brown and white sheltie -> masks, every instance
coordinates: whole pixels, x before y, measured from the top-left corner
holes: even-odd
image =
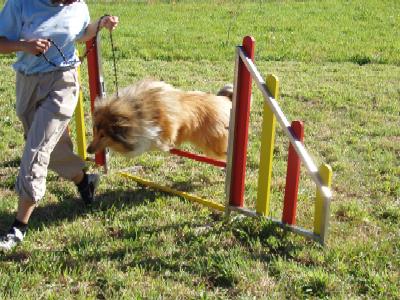
[[[178,146],[182,143],[189,142],[204,152],[208,156],[220,159],[225,159],[227,150],[229,118],[232,104],[232,85],[226,85],[215,95],[197,91],[182,91],[164,82],[147,79],[138,82],[121,90],[118,97],[116,95],[97,101],[93,115],[94,133],[93,139],[87,149],[89,153],[94,153],[102,150],[107,147],[117,152],[130,156],[137,156],[147,151],[158,150],[165,151]]]

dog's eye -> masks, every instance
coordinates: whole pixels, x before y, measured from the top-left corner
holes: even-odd
[[[120,126],[112,126],[112,133],[115,135],[125,135],[127,131],[127,128]]]

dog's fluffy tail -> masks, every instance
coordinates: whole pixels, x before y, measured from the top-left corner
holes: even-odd
[[[233,85],[231,84],[227,84],[224,86],[218,91],[217,96],[224,96],[232,100],[233,96]]]

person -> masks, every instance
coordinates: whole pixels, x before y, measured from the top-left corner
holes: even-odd
[[[25,145],[15,186],[19,201],[15,219],[9,231],[0,238],[0,249],[5,250],[11,249],[24,240],[29,219],[34,209],[45,194],[47,173],[50,168],[60,176],[74,182],[84,203],[93,203],[96,188],[99,182],[99,174],[85,174],[83,160],[73,152],[72,145],[67,126],[74,112],[78,99],[79,86],[76,69],[80,62],[76,52],[75,42],[83,42],[91,40],[103,28],[113,31],[118,24],[118,16],[105,16],[91,23],[88,8],[84,1],[70,0],[7,0],[0,14],[0,53],[7,54],[16,52],[16,61],[13,65],[16,75],[16,113],[22,123],[24,131]]]

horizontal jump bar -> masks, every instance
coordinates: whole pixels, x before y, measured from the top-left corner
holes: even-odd
[[[226,167],[226,163],[227,162],[218,160],[201,155],[195,154],[190,152],[177,149],[171,149],[170,152],[172,154],[184,157],[198,161],[206,163],[219,167],[225,168]]]
[[[179,196],[191,201],[199,203],[213,209],[218,210],[224,212],[226,207],[222,205],[211,200],[205,199],[191,194],[173,189],[169,187],[165,186],[159,184],[139,177],[123,172],[119,172],[119,174],[125,177],[133,180],[140,184],[156,189]]]
[[[184,192],[165,186],[156,183],[124,172],[117,173],[122,176],[133,180],[138,183],[155,189],[182,197],[190,201],[198,203],[210,208],[223,212],[225,211],[225,206],[221,204],[215,202],[211,200],[206,199]],[[229,210],[238,212],[244,215],[252,217],[263,217],[290,231],[312,239],[322,243],[321,237],[317,235],[312,232],[297,226],[293,226],[285,224],[278,220],[260,215],[253,211],[246,208],[231,206],[230,205]]]
[[[310,174],[317,187],[320,191],[322,196],[325,200],[329,202],[332,197],[332,193],[330,189],[323,182],[319,175],[318,169],[314,163],[311,157],[308,153],[301,141],[297,139],[291,128],[291,124],[289,122],[281,109],[278,104],[276,100],[269,92],[267,88],[264,80],[251,59],[247,57],[243,50],[239,46],[239,54],[241,59],[246,66],[248,70],[251,74],[262,94],[265,99],[265,101],[275,115],[278,122],[285,133],[288,137],[292,145],[303,163]]]
[[[322,241],[321,236],[303,228],[297,226],[285,224],[279,220],[269,217],[261,215],[256,212],[246,208],[240,207],[231,206],[230,205],[229,210],[237,212],[247,216],[252,217],[264,218],[285,229],[305,237],[310,238],[322,244],[323,244],[323,239]]]

